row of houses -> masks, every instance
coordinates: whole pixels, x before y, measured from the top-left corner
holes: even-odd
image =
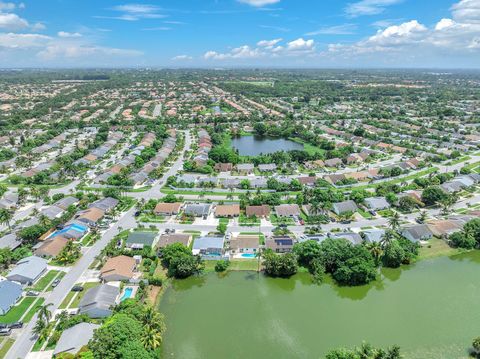
[[[176,133],[175,129],[168,130],[169,136],[164,142],[161,149],[157,152],[156,156],[151,159],[148,163],[146,163],[140,171],[134,174],[132,174],[130,178],[132,179],[135,185],[140,185],[146,181],[151,173],[162,164],[164,163],[173,151],[175,147],[176,143]]]
[[[109,133],[107,140],[105,143],[90,152],[90,153],[74,162],[75,165],[89,165],[95,161],[104,158],[107,153],[123,138],[123,133],[118,131],[114,131]]]
[[[198,148],[193,160],[198,167],[201,167],[207,164],[208,158],[208,154],[212,148],[211,138],[207,131],[203,129],[199,129],[198,134]]]

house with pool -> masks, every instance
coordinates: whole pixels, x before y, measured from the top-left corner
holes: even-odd
[[[195,255],[201,255],[202,259],[211,260],[217,260],[227,258],[229,257],[225,255],[224,245],[225,239],[223,236],[203,236],[205,237],[200,237],[195,240],[193,245],[192,252]]]
[[[237,235],[230,240],[230,254],[236,258],[254,258],[260,247],[260,239],[258,235]]]

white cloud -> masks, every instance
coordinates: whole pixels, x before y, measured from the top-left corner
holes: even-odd
[[[311,40],[305,40],[302,38],[300,38],[295,40],[288,43],[287,46],[287,51],[300,52],[310,51],[314,50],[314,40],[310,39]]]
[[[466,23],[480,23],[480,0],[462,0],[451,7],[453,17],[456,21]]]
[[[238,0],[238,2],[250,5],[250,6],[259,7],[263,7],[263,6],[275,4],[280,2],[280,0]]]
[[[0,29],[3,29],[9,31],[15,31],[22,30],[26,28],[28,28],[29,24],[26,20],[13,13],[0,13]]]
[[[325,27],[323,27],[315,31],[309,32],[305,34],[306,36],[327,35],[345,35],[354,34],[357,27],[355,24],[342,24],[344,25],[340,25]]]
[[[262,40],[257,43],[257,46],[261,47],[265,47],[269,48],[274,46],[283,40],[282,38],[277,38],[279,39],[267,40]]]
[[[348,17],[356,17],[366,15],[376,15],[384,12],[387,7],[393,5],[398,4],[404,0],[362,0],[357,2],[348,4],[346,8],[345,7],[345,12]]]
[[[178,55],[174,57],[171,59],[174,61],[188,61],[194,59],[191,56],[187,55]]]
[[[167,16],[158,12],[161,12],[161,8],[155,5],[145,4],[128,4],[113,6],[112,10],[123,13],[118,16],[94,16],[97,18],[105,18],[122,20],[129,21],[136,21],[142,19],[153,19],[164,18]]]
[[[455,26],[455,22],[451,19],[443,18],[435,25],[435,30],[439,31]]]
[[[64,38],[78,38],[83,36],[81,34],[77,32],[73,33],[63,31],[59,31],[57,34],[59,37]]]
[[[172,29],[169,27],[163,26],[159,26],[161,27],[156,27],[144,28],[141,30],[146,31],[168,31]]]
[[[16,4],[11,2],[1,2],[0,0],[0,11],[11,11],[15,9],[16,8]]]
[[[47,45],[52,39],[51,37],[43,35],[37,34],[27,34],[5,33],[0,33],[0,48],[15,49],[25,49],[43,47]]]

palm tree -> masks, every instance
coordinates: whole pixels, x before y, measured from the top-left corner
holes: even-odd
[[[424,210],[422,210],[417,218],[418,222],[420,223],[424,223],[426,220],[428,216],[428,213]]]
[[[155,350],[160,346],[162,341],[162,337],[161,333],[154,328],[149,325],[146,325],[143,329],[143,333],[141,338],[141,342],[146,349],[149,350]]]
[[[260,247],[256,253],[255,252],[255,256],[257,259],[257,271],[259,274],[260,270],[261,258],[262,258],[263,254],[263,249],[261,248]]]
[[[34,327],[33,328],[32,332],[38,336],[46,329],[47,325],[45,321],[41,318],[39,317],[36,322]]]
[[[39,319],[43,320],[45,323],[45,324],[49,322],[52,316],[52,314],[50,310],[48,308],[54,304],[50,303],[39,307],[38,311],[39,315]]]
[[[10,210],[3,208],[1,209],[0,210],[0,223],[4,225],[7,225],[10,230],[11,228],[10,223],[13,218],[13,214]]]
[[[396,211],[394,211],[392,216],[388,220],[390,228],[395,231],[396,230],[397,230],[400,224],[400,216],[398,212]]]
[[[384,249],[391,244],[395,236],[395,232],[391,230],[387,230],[384,235],[381,241],[380,242],[382,248]]]
[[[382,246],[381,243],[377,242],[372,242],[367,244],[367,248],[374,258],[375,259],[375,263],[378,265],[380,258],[383,252]]]

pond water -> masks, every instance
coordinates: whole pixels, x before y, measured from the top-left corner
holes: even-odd
[[[163,358],[206,358],[210,359],[231,358],[321,358],[328,350],[338,347],[352,347],[367,341],[377,346],[400,345],[405,358],[440,359],[465,358],[473,338],[480,335],[480,252],[475,252],[448,258],[444,257],[420,262],[414,265],[395,270],[382,270],[379,280],[369,286],[355,287],[339,287],[329,281],[319,286],[311,283],[310,277],[307,273],[298,274],[290,279],[274,279],[252,272],[232,272],[222,277],[214,273],[173,283],[163,296],[159,309],[166,315],[167,331],[164,338]]]
[[[233,138],[231,142],[233,148],[238,149],[240,156],[256,156],[262,154],[268,154],[280,151],[303,150],[304,146],[301,144],[287,139],[277,138],[268,138],[255,136],[244,136]]]

